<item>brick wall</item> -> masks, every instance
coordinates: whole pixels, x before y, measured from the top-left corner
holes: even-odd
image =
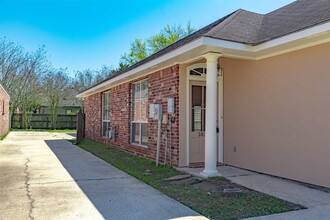
[[[1,137],[7,133],[9,129],[9,99],[10,99],[8,95],[1,85],[0,86],[0,137]]]
[[[163,114],[167,114],[167,99],[171,97],[175,98],[175,104],[176,110],[174,115],[172,116],[173,122],[166,125],[162,123],[161,135],[160,162],[163,163],[165,158],[166,135],[168,140],[167,163],[178,167],[179,161],[179,116],[178,112],[179,100],[179,64],[159,71],[142,78],[113,87],[110,90],[111,102],[111,127],[116,129],[118,133],[117,138],[109,139],[102,137],[101,132],[102,125],[101,108],[102,93],[98,93],[85,98],[86,130],[86,138],[91,139],[105,143],[131,153],[146,157],[155,161],[156,157],[157,133],[158,125],[157,121],[149,118],[148,121],[148,134],[149,138],[148,143],[148,147],[141,147],[130,144],[131,97],[131,85],[135,82],[144,79],[148,79],[148,103],[162,104],[163,110]],[[170,136],[170,130],[172,131]]]

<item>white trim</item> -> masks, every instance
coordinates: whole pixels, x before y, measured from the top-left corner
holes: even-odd
[[[189,168],[190,160],[189,162],[190,148],[190,116],[189,112],[190,108],[190,86],[189,71],[190,71],[187,67],[186,76],[186,100],[187,98],[186,105],[186,126],[187,124],[186,131],[186,157],[187,165]]]
[[[126,84],[124,83],[135,81],[139,81],[138,79],[144,80],[148,80],[147,78],[145,79],[140,79],[142,78],[159,71],[165,69],[166,69],[182,63],[176,62],[170,65],[165,66],[161,68],[156,69],[146,73],[138,75],[128,79],[124,80],[119,83],[108,83],[110,84],[106,87],[100,90],[96,90],[92,92],[85,96],[78,96],[81,94],[79,94],[75,97],[80,98],[84,98],[84,97],[93,95],[104,91],[109,90],[121,84]],[[134,84],[135,82],[131,83]]]
[[[147,145],[143,145],[134,143],[131,143],[129,144],[135,146],[145,148],[147,149],[149,147]]]
[[[141,75],[147,75],[151,73],[150,71],[144,74],[141,72],[148,69],[153,68],[162,63],[199,47],[204,46],[204,49],[208,47],[214,47],[218,50],[233,50],[231,51],[222,52],[224,57],[231,57],[241,59],[258,60],[304,48],[327,42],[330,42],[330,37],[309,43],[305,42],[298,46],[287,45],[285,49],[279,47],[278,51],[269,52],[265,54],[257,56],[256,53],[264,51],[268,49],[287,44],[298,40],[307,39],[312,39],[312,38],[330,33],[330,21],[313,27],[280,37],[255,46],[234,42],[206,37],[201,37],[174,50],[137,67],[113,78],[106,81],[81,93],[76,96],[78,98],[82,98],[102,91],[111,86],[118,81],[127,79],[128,77],[132,77],[134,74],[141,73]],[[160,67],[159,70],[167,67]],[[191,60],[195,60],[195,58],[185,60]],[[153,73],[157,70],[152,70]],[[127,81],[133,80],[131,78]],[[243,55],[239,54],[243,52]],[[174,66],[172,64],[168,66]]]
[[[256,46],[254,46],[253,51],[256,52],[260,51],[277,46],[284,44],[301,39],[306,38],[312,38],[325,32],[329,32],[330,28],[330,22],[328,22],[323,24],[319,25],[300,31],[275,39],[266,42]]]
[[[147,97],[141,98],[141,88],[142,83],[147,82],[148,88],[147,86],[148,91],[148,95],[149,97],[149,84],[148,79],[142,79],[142,80],[132,83],[132,86],[134,85],[138,85],[140,86],[139,97],[138,99],[135,99],[135,88],[133,91],[133,87],[131,87],[131,110],[130,129],[130,144],[137,146],[142,146],[148,148],[149,140],[145,146],[142,142],[142,124],[146,124],[148,127],[148,117],[146,121],[136,121],[131,119],[134,119],[134,108],[133,108],[135,101],[139,101],[139,102],[147,100],[148,103],[148,97]],[[139,143],[137,143],[133,142],[133,124],[138,124],[139,126]],[[140,114],[142,111],[142,105],[140,105]],[[148,138],[149,136],[149,131],[148,133]],[[134,92],[134,96],[133,94]]]
[[[244,51],[249,52],[253,51],[253,46],[241,43],[234,42],[218,39],[213,38],[209,37],[202,37],[203,41],[203,44],[207,46],[211,46],[220,48],[225,49],[231,49],[240,51]]]
[[[186,96],[188,101],[186,103],[186,121],[187,125],[186,130],[186,148],[187,156],[186,154],[187,160],[187,165],[188,167],[190,163],[189,158],[190,160],[190,131],[191,127],[190,120],[190,109],[191,109],[190,105],[191,101],[190,90],[190,81],[194,80],[195,81],[206,81],[206,77],[200,76],[202,77],[191,77],[190,74],[190,70],[198,68],[206,68],[206,63],[196,63],[186,68]]]
[[[139,72],[152,67],[172,58],[173,58],[186,52],[196,48],[203,45],[203,40],[204,39],[200,38],[198,39],[193,41],[181,47],[161,56],[144,64],[115,77],[104,82],[81,93],[76,96],[77,97],[83,97],[87,95],[89,95],[90,92],[94,91],[111,84],[115,82],[133,75]]]
[[[110,127],[111,129],[111,92],[109,91],[105,91],[107,92],[103,92],[101,96],[101,117],[102,129],[101,133],[102,137],[107,138],[109,137],[106,135],[104,135],[104,123],[110,123],[110,126],[108,127],[108,131]],[[109,104],[109,110],[108,114],[110,114],[106,117],[109,119],[104,119],[104,117],[105,103],[108,107]]]
[[[319,25],[303,30],[287,35],[271,40],[255,46],[243,44],[243,43],[232,42],[224,40],[212,38],[210,37],[203,37],[203,43],[204,45],[217,47],[225,49],[229,49],[248,52],[258,52],[274,47],[305,38],[312,38],[318,36],[323,35],[329,32],[330,30],[330,22],[329,22]],[[316,45],[317,43],[313,44]]]
[[[186,103],[186,121],[187,125],[186,130],[186,162],[187,160],[186,166],[189,166],[190,160],[189,162],[190,150],[190,139],[191,119],[190,115],[191,105],[190,107],[191,101],[191,93],[190,89],[191,85],[190,82],[193,81],[201,81],[206,83],[206,77],[204,76],[190,76],[190,70],[197,68],[206,68],[206,63],[197,63],[187,67],[186,70],[187,77],[186,78],[186,96],[188,101]],[[218,139],[219,143],[218,144],[218,151],[217,160],[222,163],[224,163],[224,149],[222,153],[221,154],[220,150],[225,148],[221,147],[221,144],[220,140],[221,142],[222,140],[222,145],[224,145],[223,120],[221,121],[221,112],[220,110],[221,106],[221,102],[218,100],[218,128],[219,128]],[[221,68],[220,70],[220,74],[222,75],[218,75],[217,79],[218,83],[218,95],[219,95],[218,99],[220,98],[221,91],[220,90],[221,86],[220,83],[224,84],[224,72]],[[223,114],[223,108],[222,110],[222,114]],[[222,117],[224,117],[224,115],[222,115]]]
[[[187,67],[187,71],[188,77],[190,76],[189,72],[194,69],[199,68],[206,68],[206,64],[204,63],[198,63],[191,65]]]
[[[219,131],[218,136],[218,162],[222,163],[223,165],[224,161],[224,72],[222,68],[221,67],[219,71],[220,73],[218,77],[218,122],[218,127]]]

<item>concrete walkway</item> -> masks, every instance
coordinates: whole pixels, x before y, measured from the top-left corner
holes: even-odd
[[[248,220],[280,220],[306,219],[330,220],[330,193],[306,187],[296,182],[257,173],[229,166],[222,166],[217,168],[220,174],[233,182],[248,188],[274,196],[293,203],[302,205],[308,208],[308,209],[274,215],[251,218]],[[201,177],[202,168],[180,168],[179,170]]]
[[[74,137],[66,134],[41,132],[11,132],[5,140],[0,142],[0,219],[206,219],[194,211],[103,161],[63,139],[69,139]]]

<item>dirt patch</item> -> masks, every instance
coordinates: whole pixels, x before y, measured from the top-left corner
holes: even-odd
[[[210,179],[208,180],[204,180],[199,183],[193,185],[194,187],[207,191],[211,193],[217,193],[225,197],[238,197],[242,195],[247,192],[251,192],[251,190],[236,184],[224,179],[220,179],[218,178],[215,180]]]
[[[247,194],[263,195],[263,194],[257,191],[241,186],[230,181],[222,178],[214,178],[216,179],[212,179],[204,180],[199,183],[194,185],[194,187],[196,187],[200,189],[205,190],[211,193],[217,193],[221,195],[223,197],[233,197],[237,198],[245,196]],[[298,210],[303,209],[306,207],[286,201],[283,200],[284,203],[293,210]]]

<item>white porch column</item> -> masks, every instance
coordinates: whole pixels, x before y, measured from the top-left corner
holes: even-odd
[[[205,139],[205,166],[202,175],[206,177],[219,176],[219,174],[216,168],[217,154],[217,134],[216,130],[217,126],[217,89],[218,59],[220,56],[220,54],[214,53],[208,53],[204,56],[207,61],[206,87],[206,104]]]

